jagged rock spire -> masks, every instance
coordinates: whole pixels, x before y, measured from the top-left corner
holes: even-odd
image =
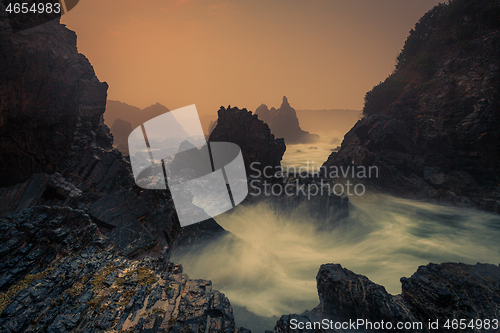
[[[286,96],[283,96],[283,101],[281,107],[281,108],[286,107],[290,107],[290,105]]]

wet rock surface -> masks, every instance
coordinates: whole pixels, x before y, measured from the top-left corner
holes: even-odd
[[[201,280],[190,280],[182,271],[182,267],[168,262],[163,257],[138,261],[133,261],[119,255],[108,238],[102,235],[89,216],[82,211],[69,208],[39,206],[4,215],[0,220],[2,262],[0,266],[0,332],[38,331],[51,332],[77,331],[84,332],[99,330],[138,332],[244,332],[234,327],[234,320],[229,301],[224,295],[212,289],[211,281]]]
[[[495,320],[500,314],[500,266],[485,264],[468,265],[459,263],[446,263],[421,266],[410,278],[401,278],[403,292],[397,296],[387,293],[384,287],[374,283],[364,276],[356,274],[338,264],[326,264],[321,266],[317,275],[317,285],[320,304],[312,310],[299,315],[282,316],[272,332],[301,332],[290,328],[290,320],[294,319],[305,324],[324,320],[336,322],[346,322],[362,319],[374,323],[383,321],[395,325],[399,322],[422,323],[423,327],[400,330],[406,332],[434,332],[439,331],[462,332],[487,332],[492,330],[484,327],[457,329],[445,327],[446,321],[465,320],[468,324],[473,320]],[[333,327],[306,330],[302,332],[343,332],[342,328],[338,330]],[[394,331],[394,328],[374,329],[367,329],[367,326],[360,326],[356,332]],[[431,329],[427,323],[439,321],[439,327]]]

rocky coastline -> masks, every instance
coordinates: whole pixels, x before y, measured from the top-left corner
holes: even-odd
[[[500,125],[500,25],[495,17],[500,11],[499,1],[453,1],[448,4],[440,4],[423,16],[412,30],[398,58],[395,71],[385,80],[368,92],[365,97],[364,116],[346,135],[338,152],[333,152],[324,163],[324,167],[358,165],[368,166],[375,165],[380,168],[380,177],[371,181],[374,190],[414,199],[432,200],[441,203],[459,205],[500,213],[500,179],[498,173],[500,166],[500,138],[498,129]]]
[[[226,231],[212,219],[181,230],[169,191],[146,191],[135,185],[129,160],[112,147],[113,139],[103,120],[108,85],[98,80],[90,63],[76,48],[76,34],[55,20],[25,31],[14,32],[8,24],[4,5],[0,3],[0,155],[0,327],[0,332],[94,332],[250,332],[236,326],[229,298],[213,288],[210,281],[189,279],[180,266],[169,261],[171,252],[180,246],[215,239]],[[346,136],[339,152],[332,153],[325,165],[381,165],[381,175],[395,180],[393,188],[386,184],[375,184],[378,188],[468,204],[498,213],[498,160],[498,50],[498,31],[487,25],[489,30],[471,37],[472,55],[468,58],[455,56],[462,46],[452,43],[440,60],[421,97],[416,97],[410,82],[391,103],[377,104]],[[422,265],[410,278],[402,278],[402,294],[392,296],[381,286],[336,264],[322,264],[317,276],[319,306],[305,313],[282,316],[272,332],[336,332],[344,329],[292,329],[291,321],[307,323],[325,319],[339,321],[360,318],[373,321],[429,322],[437,319],[480,320],[500,317],[500,266],[488,264],[467,265],[456,263]],[[253,176],[250,164],[258,160],[262,167],[278,168],[286,147],[283,138],[275,138],[266,124],[246,109],[220,107],[218,123],[210,134],[210,141],[229,141],[240,145],[249,176]],[[348,201],[338,196],[320,196],[311,208],[336,220],[348,213]],[[440,5],[423,19],[417,34],[424,28],[432,30],[434,19],[446,14],[446,5]],[[301,203],[282,196],[276,207],[284,211]],[[299,185],[315,184],[318,180],[311,175],[301,178]],[[414,110],[417,116],[409,120],[403,110]],[[273,184],[294,181],[287,179],[273,179]],[[411,65],[411,60],[403,60],[400,68]],[[454,88],[456,97],[448,102]],[[408,332],[435,332],[423,329]],[[477,172],[472,168],[479,161]]]

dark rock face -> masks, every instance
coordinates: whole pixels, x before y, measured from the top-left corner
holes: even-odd
[[[0,219],[2,261],[0,265],[0,332],[38,331],[55,332],[74,330],[80,332],[103,330],[121,330],[157,332],[245,332],[234,327],[234,319],[228,299],[222,294],[212,289],[211,281],[190,280],[182,272],[182,267],[167,262],[162,259],[148,259],[140,261],[132,261],[117,255],[110,241],[100,233],[97,227],[83,211],[65,208],[36,207],[9,214]]]
[[[128,137],[133,129],[131,123],[127,121],[117,118],[114,122],[110,129],[113,136],[114,141],[114,145],[122,154],[127,155],[129,154],[128,149]]]
[[[7,186],[27,180],[32,174],[41,172],[50,173],[63,170],[79,162],[87,149],[97,146],[110,149],[112,140],[107,127],[103,125],[102,115],[105,109],[107,84],[99,82],[89,61],[76,51],[76,33],[62,27],[57,20],[26,31],[15,33],[11,30],[6,17],[5,7],[2,3],[0,7],[0,125],[0,176],[0,186]]]
[[[100,173],[108,173],[112,164],[106,167],[97,163],[94,169],[94,178],[87,177],[85,182],[75,182],[77,186],[58,173],[52,175],[42,174],[36,174],[25,182],[6,188],[0,188],[0,216],[10,212],[15,212],[26,208],[44,205],[54,207],[68,207],[87,210],[99,225],[104,233],[111,239],[121,254],[129,256],[136,255],[155,246],[158,242],[166,245],[164,240],[163,231],[151,233],[154,227],[149,231],[140,223],[139,219],[149,221],[154,226],[160,227],[159,223],[155,223],[151,221],[152,216],[161,212],[151,210],[151,204],[160,204],[160,200],[149,197],[142,199],[128,189],[120,185],[119,173],[114,173],[108,179]],[[168,226],[162,225],[163,229],[171,228],[178,229],[172,216],[164,212],[163,215]],[[122,165],[115,168],[126,168],[127,164],[122,160]],[[92,179],[102,179],[98,183],[92,184]],[[114,154],[112,158],[117,158],[118,154]],[[89,187],[95,192],[89,193]],[[68,174],[69,180],[74,175]],[[115,163],[120,160],[114,159]],[[133,188],[132,183],[129,188]],[[126,180],[123,185],[127,184]]]
[[[98,200],[92,203],[89,210],[91,216],[99,222],[104,224],[104,226],[112,229],[107,235],[111,241],[120,246],[121,252],[124,255],[129,256],[140,250],[146,250],[150,248],[155,244],[155,240],[139,221],[140,219],[145,217],[149,210],[147,203],[142,199],[136,196],[129,191],[119,191],[112,194],[103,196]]]
[[[422,319],[451,318],[477,319],[482,318],[497,318],[500,314],[500,268],[494,265],[484,264],[470,265],[449,263],[440,265],[434,264],[422,266],[409,278],[402,278],[402,297],[414,310]]]
[[[112,138],[102,119],[106,98],[107,85],[98,81],[91,65],[85,57],[77,52],[75,34],[56,21],[23,32],[13,33],[6,21],[4,6],[0,4],[0,43],[1,51],[0,75],[1,79],[0,146],[1,174],[0,178],[1,214],[39,205],[66,206],[76,209],[83,209],[90,213],[104,233],[112,239],[121,254],[134,256],[157,245],[162,247],[173,241],[180,229],[172,200],[168,191],[143,191],[135,185],[129,162],[116,150],[111,149]],[[131,214],[128,205],[140,201],[143,207],[141,215]],[[158,104],[148,108],[147,115],[169,111],[164,107]],[[103,209],[115,209],[113,219],[101,218]],[[99,211],[98,206],[106,207]],[[11,187],[1,188],[16,183]]]
[[[298,120],[295,109],[291,107],[286,97],[283,95],[283,102],[279,109],[272,108],[269,110],[267,106],[263,104],[256,109],[255,114],[267,124],[268,124],[272,132],[276,137],[285,139],[285,143],[287,144],[308,143],[318,141],[319,136],[308,132],[301,129]]]
[[[439,5],[421,18],[407,40],[394,73],[365,96],[365,118],[359,121],[345,137],[339,152],[332,153],[324,166],[359,164],[380,166],[380,176],[377,184],[381,189],[400,195],[430,198],[500,212],[500,179],[497,172],[500,168],[500,69],[500,25],[497,18],[500,13],[500,3],[496,1],[457,1]]]
[[[0,332],[16,332],[30,330],[47,332],[124,330],[157,332],[172,331],[237,332],[229,302],[223,295],[212,289],[209,281],[187,279],[180,266],[168,262],[169,252],[179,233],[180,227],[169,191],[145,191],[135,185],[129,161],[117,150],[111,149],[112,138],[102,120],[106,98],[107,85],[98,81],[88,60],[76,51],[76,35],[57,22],[51,22],[24,32],[12,33],[6,22],[5,7],[0,3],[0,113],[0,161],[1,165],[0,200]],[[206,234],[201,222],[195,231],[185,231],[182,237],[192,243],[196,241],[199,233]],[[220,226],[211,220],[208,230],[212,233]],[[150,259],[131,261],[145,255]]]
[[[0,217],[6,213],[23,209],[39,205],[56,206],[69,206],[75,204],[83,192],[72,184],[67,182],[58,172],[50,176],[46,174],[35,174],[27,181],[8,188],[0,188]]]
[[[246,169],[248,175],[256,173],[256,171],[251,169],[263,170],[267,165],[273,168],[279,167],[283,155],[286,149],[286,147],[283,139],[276,139],[266,124],[250,111],[242,109],[228,107],[228,108],[221,107],[218,113],[218,118],[217,125],[210,134],[209,141],[214,142],[231,142],[236,144],[241,148]],[[254,163],[253,167],[250,166]]]
[[[168,196],[148,200],[146,207],[149,214],[143,211],[142,216],[131,216],[122,199],[137,200],[138,191],[125,193],[135,188],[129,164],[118,151],[111,150],[112,138],[102,120],[106,98],[107,85],[98,81],[88,60],[76,50],[76,34],[54,21],[24,32],[16,33],[9,31],[2,18],[0,32],[1,36],[2,60],[0,65],[2,104],[0,116],[0,151],[1,175],[0,186],[19,184],[0,190],[1,203],[0,215],[39,205],[62,206],[88,210],[94,207],[94,202],[106,201],[108,205],[118,211],[112,225],[106,225],[110,236],[122,254],[131,255],[152,247],[163,238],[163,230],[153,238],[139,222],[138,218],[152,219],[156,213],[165,217],[164,221],[174,230],[178,229],[172,219],[172,213],[148,210],[155,206],[170,206]],[[94,218],[99,221],[100,216],[95,214]]]
[[[399,322],[421,322],[423,326],[403,330],[407,332],[434,332],[438,331],[469,332],[475,331],[484,332],[489,331],[484,329],[475,330],[468,328],[463,330],[449,329],[445,328],[446,320],[463,319],[468,323],[472,320],[496,319],[500,314],[500,266],[485,264],[470,265],[455,263],[431,264],[419,267],[416,273],[409,278],[402,278],[402,293],[395,296],[387,293],[384,287],[374,283],[364,276],[356,274],[338,264],[330,264],[322,265],[317,275],[317,285],[320,302],[318,307],[299,316],[295,315],[283,316],[278,322],[273,332],[301,332],[290,328],[290,319],[294,318],[305,323],[327,319],[335,322],[362,319],[372,322],[389,322],[395,325]],[[394,329],[370,330],[365,327],[358,327],[358,331],[394,331]],[[335,332],[339,330],[319,329],[317,330],[305,330],[305,332]],[[439,320],[439,327],[430,328],[428,323]]]
[[[320,301],[318,308],[325,317],[332,318],[346,319],[363,318],[373,321],[378,321],[382,320],[389,321],[414,320],[414,316],[408,315],[408,307],[397,298],[387,293],[384,287],[374,283],[364,276],[356,274],[338,265],[329,264],[321,266],[317,276],[317,284]]]

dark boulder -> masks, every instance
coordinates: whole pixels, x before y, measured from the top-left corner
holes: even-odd
[[[487,327],[475,328],[467,327],[461,330],[453,329],[453,320],[464,321],[468,324],[473,320],[490,321],[498,318],[500,311],[500,266],[485,264],[468,265],[459,263],[445,263],[422,266],[409,278],[401,278],[403,292],[399,295],[390,295],[383,286],[374,283],[364,276],[356,274],[338,264],[326,264],[321,266],[317,275],[317,286],[320,303],[317,307],[300,315],[283,316],[277,323],[273,332],[332,332],[345,331],[333,329],[291,330],[289,325],[292,318],[305,323],[323,321],[337,323],[364,320],[356,331],[365,332],[395,332],[397,323],[409,323],[416,326],[400,331],[409,332],[434,332],[441,331],[464,332],[488,332]],[[392,327],[386,326],[380,329],[370,328],[367,323],[390,323]],[[430,327],[429,323],[438,323],[438,327]]]
[[[30,330],[49,332],[74,330],[79,332],[98,331],[184,332],[191,331],[238,333],[247,331],[235,328],[231,306],[224,294],[212,289],[212,282],[204,280],[189,280],[182,270],[182,266],[170,263],[163,258],[134,261],[118,255],[111,242],[101,234],[89,216],[82,211],[68,208],[39,206],[4,215],[0,220],[0,251],[2,258],[0,265],[0,332],[10,333]]]
[[[224,108],[222,106],[218,112],[218,117],[217,124],[211,133],[209,139],[210,142],[231,142],[236,144],[241,148],[246,169],[248,175],[254,174],[268,166],[274,169],[280,167],[280,163],[286,147],[283,139],[276,139],[266,124],[250,111],[233,107]]]

